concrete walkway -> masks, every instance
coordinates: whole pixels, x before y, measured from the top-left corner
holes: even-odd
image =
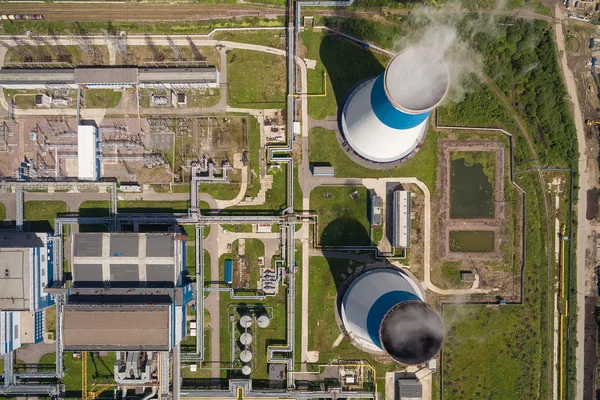
[[[46,354],[53,353],[56,351],[56,345],[53,343],[49,343],[39,342],[41,343],[27,345],[26,347],[22,347],[16,350],[16,357],[21,360],[27,364],[38,364],[42,356]]]
[[[220,368],[220,304],[219,292],[215,291],[211,291],[204,301],[205,309],[210,313],[210,325],[211,333],[210,337],[211,343],[211,352],[209,362],[212,368]],[[210,287],[214,289],[218,288],[219,272],[219,254],[218,250],[219,236],[219,229],[213,228],[208,236],[204,241],[204,248],[209,252],[211,259],[211,263],[210,267],[211,273],[211,283]],[[220,369],[212,369],[212,379],[220,379]],[[198,312],[204,312],[199,309]]]

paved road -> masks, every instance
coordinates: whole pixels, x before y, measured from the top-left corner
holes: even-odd
[[[587,154],[586,150],[584,121],[577,94],[576,82],[572,72],[568,67],[563,28],[563,20],[565,16],[561,6],[557,2],[555,11],[556,21],[555,33],[560,57],[560,63],[565,79],[568,93],[574,107],[574,118],[577,134],[579,157],[578,167],[579,173],[579,183],[577,211],[577,247],[576,251],[577,275],[577,338],[576,361],[576,399],[583,399],[584,393],[584,355],[585,311],[584,313],[586,286],[586,254],[588,238],[592,232],[589,222],[586,218],[586,206],[585,202],[588,182],[587,171]]]
[[[43,342],[35,344],[31,344],[26,347],[23,347],[16,350],[16,358],[23,361],[27,364],[39,364],[40,359],[43,355],[55,352],[57,346],[53,343],[46,343]]]

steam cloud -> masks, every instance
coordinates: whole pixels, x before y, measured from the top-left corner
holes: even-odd
[[[439,57],[443,59],[447,66],[450,77],[450,88],[444,101],[460,102],[469,90],[466,84],[468,76],[472,73],[479,73],[483,67],[481,62],[482,58],[468,43],[459,36],[458,31],[459,22],[465,16],[465,12],[461,9],[461,5],[458,3],[453,5],[442,8],[422,7],[415,10],[411,17],[411,25],[422,28],[416,30],[413,34],[396,42],[393,50],[398,52],[409,47],[419,47],[429,50]],[[481,16],[466,22],[465,30],[473,35],[479,32],[483,32],[494,35],[498,30],[494,18]],[[497,3],[497,7],[502,7],[506,3],[501,0]]]

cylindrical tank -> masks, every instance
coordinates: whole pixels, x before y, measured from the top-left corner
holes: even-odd
[[[244,365],[242,368],[242,373],[247,376],[251,374],[252,370],[251,366],[249,365]]]
[[[371,269],[360,275],[351,283],[343,294],[340,313],[346,330],[353,341],[360,347],[371,352],[387,354],[394,360],[403,364],[413,365],[423,363],[434,357],[442,346],[444,335],[444,328],[439,314],[424,302],[424,297],[416,283],[401,270],[385,268]]]
[[[251,327],[252,323],[252,317],[248,315],[243,315],[240,319],[239,323],[242,328],[247,328]]]
[[[253,338],[252,337],[251,333],[247,332],[244,332],[240,337],[240,341],[243,345],[247,345],[246,346],[251,344]]]
[[[247,363],[251,361],[252,359],[252,353],[249,349],[242,351],[240,354],[240,360],[243,362]]]
[[[257,319],[257,323],[260,328],[266,328],[270,324],[270,320],[268,316],[266,315],[262,315]]]
[[[353,150],[365,159],[381,163],[397,161],[411,154],[424,139],[427,129],[427,120],[433,109],[442,101],[448,90],[450,79],[447,66],[440,56],[424,48],[413,47],[405,50],[395,56],[389,64],[384,73],[359,85],[349,96],[344,106],[341,117],[341,124],[344,137]]]

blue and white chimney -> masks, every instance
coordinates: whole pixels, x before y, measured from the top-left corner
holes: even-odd
[[[386,354],[395,361],[407,365],[415,365],[424,363],[436,356],[442,346],[444,337],[444,327],[439,314],[424,302],[424,296],[416,283],[401,270],[389,268],[375,268],[367,271],[353,280],[343,294],[340,310],[341,318],[346,332],[354,345],[368,352],[378,354]]]
[[[414,47],[406,49],[393,58],[384,73],[359,85],[349,96],[343,108],[341,124],[345,138],[354,151],[367,160],[382,163],[397,161],[411,154],[425,138],[428,118],[434,108],[441,103],[448,90],[450,78],[448,69],[441,57],[426,49]]]

